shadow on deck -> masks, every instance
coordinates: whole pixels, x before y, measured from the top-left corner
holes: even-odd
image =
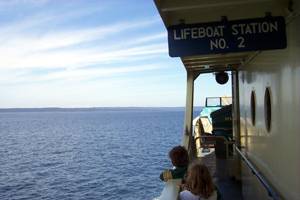
[[[208,167],[212,176],[214,181],[222,195],[222,199],[225,200],[243,200],[241,183],[234,178],[233,174],[233,170],[236,167],[233,159],[226,159],[216,158],[214,151],[210,154],[204,157],[198,158],[200,160]]]

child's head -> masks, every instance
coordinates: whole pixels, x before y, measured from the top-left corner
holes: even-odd
[[[203,198],[208,198],[213,192],[215,189],[213,182],[208,169],[205,165],[200,163],[201,162],[193,162],[189,167],[186,180],[186,185],[187,189],[193,193],[195,195],[199,195],[205,197]]]
[[[173,148],[172,148],[169,153],[169,156],[171,160],[173,165],[176,167],[184,167],[188,166],[189,161],[188,154],[187,150],[183,147],[181,146],[177,146]]]

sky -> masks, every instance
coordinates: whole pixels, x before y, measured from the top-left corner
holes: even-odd
[[[13,0],[0,0],[0,108],[74,107],[164,107],[185,106],[186,88],[186,72],[179,58],[171,58],[168,54],[167,32],[152,0]],[[216,84],[212,74],[200,75],[195,84],[195,106],[203,105],[206,96],[230,96],[230,85],[221,86]]]

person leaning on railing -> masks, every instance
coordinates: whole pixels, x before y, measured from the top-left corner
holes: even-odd
[[[184,147],[180,146],[176,146],[172,148],[169,153],[169,156],[174,167],[174,169],[169,169],[165,170],[160,174],[160,178],[161,180],[166,182],[171,179],[183,179],[187,171],[187,169],[189,162],[188,153],[186,149]]]

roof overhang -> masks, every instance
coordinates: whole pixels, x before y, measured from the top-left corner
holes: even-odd
[[[154,0],[157,8],[166,27],[181,24],[189,24],[221,21],[226,16],[228,20],[237,20],[242,19],[263,17],[267,15],[278,16],[286,16],[288,13],[289,0],[183,0]],[[202,72],[200,73],[228,70],[236,70],[246,62],[252,58],[258,52],[243,52],[241,53],[237,53],[215,54],[183,57],[181,57],[182,62],[187,70],[192,70]]]

